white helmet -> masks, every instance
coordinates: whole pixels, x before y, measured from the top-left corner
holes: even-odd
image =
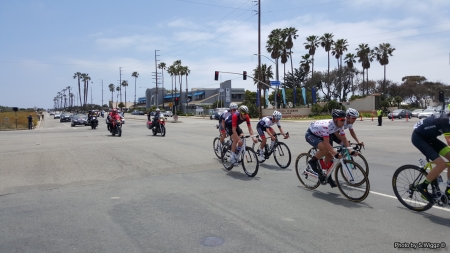
[[[156,108],[156,112],[160,112],[160,109],[158,108]]]
[[[281,112],[275,110],[273,113],[273,117],[277,120],[281,120],[282,116]]]
[[[359,117],[359,112],[356,110],[352,108],[348,108],[350,109],[347,109],[346,114],[348,116],[355,117]]]
[[[238,105],[235,103],[231,103],[230,105],[230,109],[234,109],[234,110],[238,109]]]
[[[249,110],[247,106],[243,105],[241,105],[238,109],[239,112],[244,114],[248,114],[249,112]]]

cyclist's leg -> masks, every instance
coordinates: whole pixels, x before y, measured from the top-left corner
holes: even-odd
[[[266,129],[263,127],[261,127],[258,123],[257,128],[258,135],[259,135],[261,139],[261,143],[259,147],[260,152],[263,151],[266,143],[266,138],[265,133],[264,133]]]
[[[238,126],[237,125],[236,130],[238,136],[237,141],[238,139],[236,147],[238,148],[239,151],[242,148],[243,144],[243,143],[240,138],[240,136],[243,136],[243,132],[241,128]]]
[[[450,167],[449,169],[446,165],[447,169],[447,187],[445,191],[446,192],[448,197],[450,197]],[[447,146],[445,149],[447,150],[445,154],[444,155],[445,158],[449,161],[450,161],[450,147]]]
[[[309,165],[314,171],[320,175],[322,174],[322,171],[317,168],[317,161],[326,153],[319,149],[319,146],[321,146],[323,150],[323,138],[321,138],[317,136],[312,134],[307,131],[305,134],[305,140],[312,146],[317,149],[316,155],[314,156],[308,161]]]

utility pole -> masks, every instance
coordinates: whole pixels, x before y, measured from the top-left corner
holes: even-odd
[[[91,108],[93,104],[92,91],[92,84],[91,86]],[[91,83],[93,83],[92,81]]]
[[[258,0],[258,64],[259,72],[258,79],[261,80],[261,35],[261,2],[262,1]],[[260,100],[261,96],[261,86],[260,82],[258,82],[257,91],[257,103],[259,107],[259,119],[263,118],[262,117],[262,109],[261,104],[262,104]]]
[[[119,73],[120,71],[119,79],[119,83],[120,91],[119,89],[120,97],[120,102],[122,102],[121,87],[121,74],[122,76],[121,71],[121,67],[119,67]]]
[[[158,65],[157,62],[160,60],[157,60],[157,56],[160,56],[158,55],[157,55],[157,51],[161,51],[159,50],[155,50],[155,68],[156,84],[156,107],[159,108],[158,93],[158,73],[157,69]]]
[[[102,92],[102,101],[101,106],[103,109],[103,81],[101,78]]]

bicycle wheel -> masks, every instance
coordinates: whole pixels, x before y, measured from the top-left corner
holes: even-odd
[[[401,203],[406,207],[411,210],[418,211],[418,212],[425,211],[431,208],[433,204],[423,198],[421,194],[417,192],[415,186],[423,181],[427,177],[427,172],[417,166],[413,165],[403,165],[396,170],[393,176],[392,182],[393,190],[396,196]],[[431,192],[431,185],[428,190]]]
[[[246,147],[243,156],[241,153],[241,160],[243,169],[246,175],[250,177],[254,177],[257,173],[259,168],[259,162],[257,158],[257,156],[255,152],[252,148],[248,147]]]
[[[364,170],[367,176],[369,175],[369,166],[366,159],[365,158],[360,152],[357,156],[351,156],[351,160],[359,164]]]
[[[338,188],[343,195],[349,200],[355,202],[360,202],[364,200],[368,195],[370,191],[370,183],[364,171],[359,164],[352,161],[346,160],[344,164],[351,164],[353,168],[349,170],[347,166],[342,167],[342,164],[338,164],[335,173],[335,177]]]
[[[220,142],[220,138],[218,137],[216,137],[213,142],[213,148],[214,152],[217,157],[217,158],[221,159],[222,157],[222,153],[219,146]]]
[[[275,161],[280,168],[286,168],[290,165],[291,161],[291,155],[290,151],[288,147],[285,143],[281,142],[278,142],[276,146],[274,147],[273,154]]]
[[[305,187],[311,190],[313,190],[317,188],[320,184],[317,173],[313,171],[312,170],[309,166],[308,162],[312,157],[310,154],[306,153],[302,153],[297,156],[295,166],[296,173],[299,180]]]
[[[232,154],[230,149],[226,148],[225,148],[221,158],[222,159],[222,163],[224,167],[226,170],[230,170],[234,167],[233,164],[232,162],[231,164],[231,158]]]

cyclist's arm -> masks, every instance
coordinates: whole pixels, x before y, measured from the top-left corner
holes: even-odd
[[[450,146],[450,133],[444,133],[444,136],[448,146]]]
[[[334,149],[330,144],[329,136],[323,136],[323,141],[326,148],[328,152],[332,154],[334,157],[337,153]]]
[[[247,125],[250,135],[254,135],[253,132],[250,121],[249,115],[247,113],[246,117],[245,122],[246,120]],[[255,137],[252,137],[253,140],[256,141]]]
[[[363,145],[362,142],[359,141],[354,130],[353,129],[349,129],[351,135],[357,143]]]

